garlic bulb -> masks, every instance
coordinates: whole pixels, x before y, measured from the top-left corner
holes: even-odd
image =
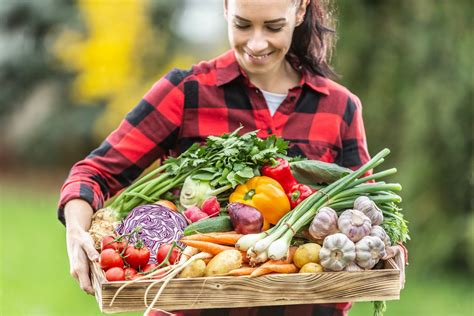
[[[347,236],[354,242],[358,241],[369,234],[371,230],[371,222],[369,218],[361,212],[357,210],[345,210],[340,216],[338,220],[338,226],[339,230]]]
[[[358,210],[365,214],[371,221],[373,226],[374,225],[380,225],[383,221],[383,214],[382,212],[372,200],[366,196],[359,196],[354,202],[354,209]]]
[[[330,235],[325,238],[323,245],[319,253],[319,257],[320,263],[326,270],[336,271],[340,271],[346,267],[350,263],[354,261],[355,257],[355,246],[353,242],[345,235],[341,233],[335,233],[337,234]]]
[[[356,243],[355,248],[356,256],[355,260],[357,264],[361,267],[365,269],[371,269],[378,263],[381,258],[385,256],[385,245],[382,240],[378,237],[370,236],[366,236]]]
[[[391,241],[385,230],[380,226],[376,225],[373,225],[371,231],[369,235],[379,237],[384,243],[386,247],[392,246],[391,245]]]
[[[332,209],[328,207],[324,207],[319,209],[310,226],[308,231],[311,236],[312,237],[317,240],[322,239],[331,234],[338,232],[337,221],[337,213]]]
[[[359,266],[354,262],[351,263],[344,268],[344,271],[351,272],[363,271],[364,269]]]

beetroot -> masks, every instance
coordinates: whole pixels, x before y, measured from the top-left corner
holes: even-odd
[[[232,225],[237,233],[244,234],[258,233],[261,232],[264,220],[262,214],[258,210],[253,207],[249,206],[245,204],[235,202],[228,204],[227,208],[231,221]]]

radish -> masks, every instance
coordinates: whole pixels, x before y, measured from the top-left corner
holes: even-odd
[[[207,218],[210,216],[197,207],[195,206],[191,206],[184,211],[184,216],[191,222],[196,222],[202,219]]]
[[[219,214],[220,210],[220,205],[218,201],[216,196],[212,196],[204,201],[201,207],[201,211],[207,214],[212,217],[216,216]]]

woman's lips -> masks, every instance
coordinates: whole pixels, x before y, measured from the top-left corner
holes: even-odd
[[[245,59],[251,63],[256,64],[262,64],[266,63],[272,54],[274,52],[272,52],[265,54],[255,55],[245,52],[244,53]]]

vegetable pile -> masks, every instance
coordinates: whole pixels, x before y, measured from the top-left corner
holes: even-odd
[[[250,179],[259,174],[259,168],[273,157],[285,154],[288,146],[285,141],[272,135],[266,139],[257,138],[255,131],[238,136],[241,127],[229,134],[225,134],[221,137],[209,136],[205,145],[194,144],[177,158],[170,157],[164,161],[163,165],[145,176],[130,186],[119,196],[113,202],[110,206],[113,210],[117,211],[120,218],[124,217],[136,206],[148,203],[154,203],[175,188],[185,190],[180,200],[186,207],[194,205],[199,206],[206,198],[219,195]]]
[[[238,136],[238,130],[220,137],[209,136],[204,145],[195,144],[178,157],[165,160],[162,166],[141,178],[120,194],[106,209],[105,215],[98,216],[91,229],[96,243],[102,242],[101,265],[109,281],[126,281],[116,293],[114,299],[126,285],[147,278],[157,279],[148,286],[147,297],[150,288],[161,281],[161,287],[146,312],[150,312],[171,278],[208,277],[219,275],[256,277],[272,273],[324,273],[328,271],[360,271],[383,268],[383,262],[400,254],[399,244],[409,240],[408,227],[399,206],[401,185],[397,183],[386,183],[382,179],[396,173],[395,168],[369,173],[381,164],[390,151],[385,148],[359,169],[354,171],[333,164],[286,156],[287,143],[274,135],[264,140],[257,137],[255,131]],[[374,306],[379,314],[385,306],[378,301]],[[111,224],[115,232],[110,231]]]

